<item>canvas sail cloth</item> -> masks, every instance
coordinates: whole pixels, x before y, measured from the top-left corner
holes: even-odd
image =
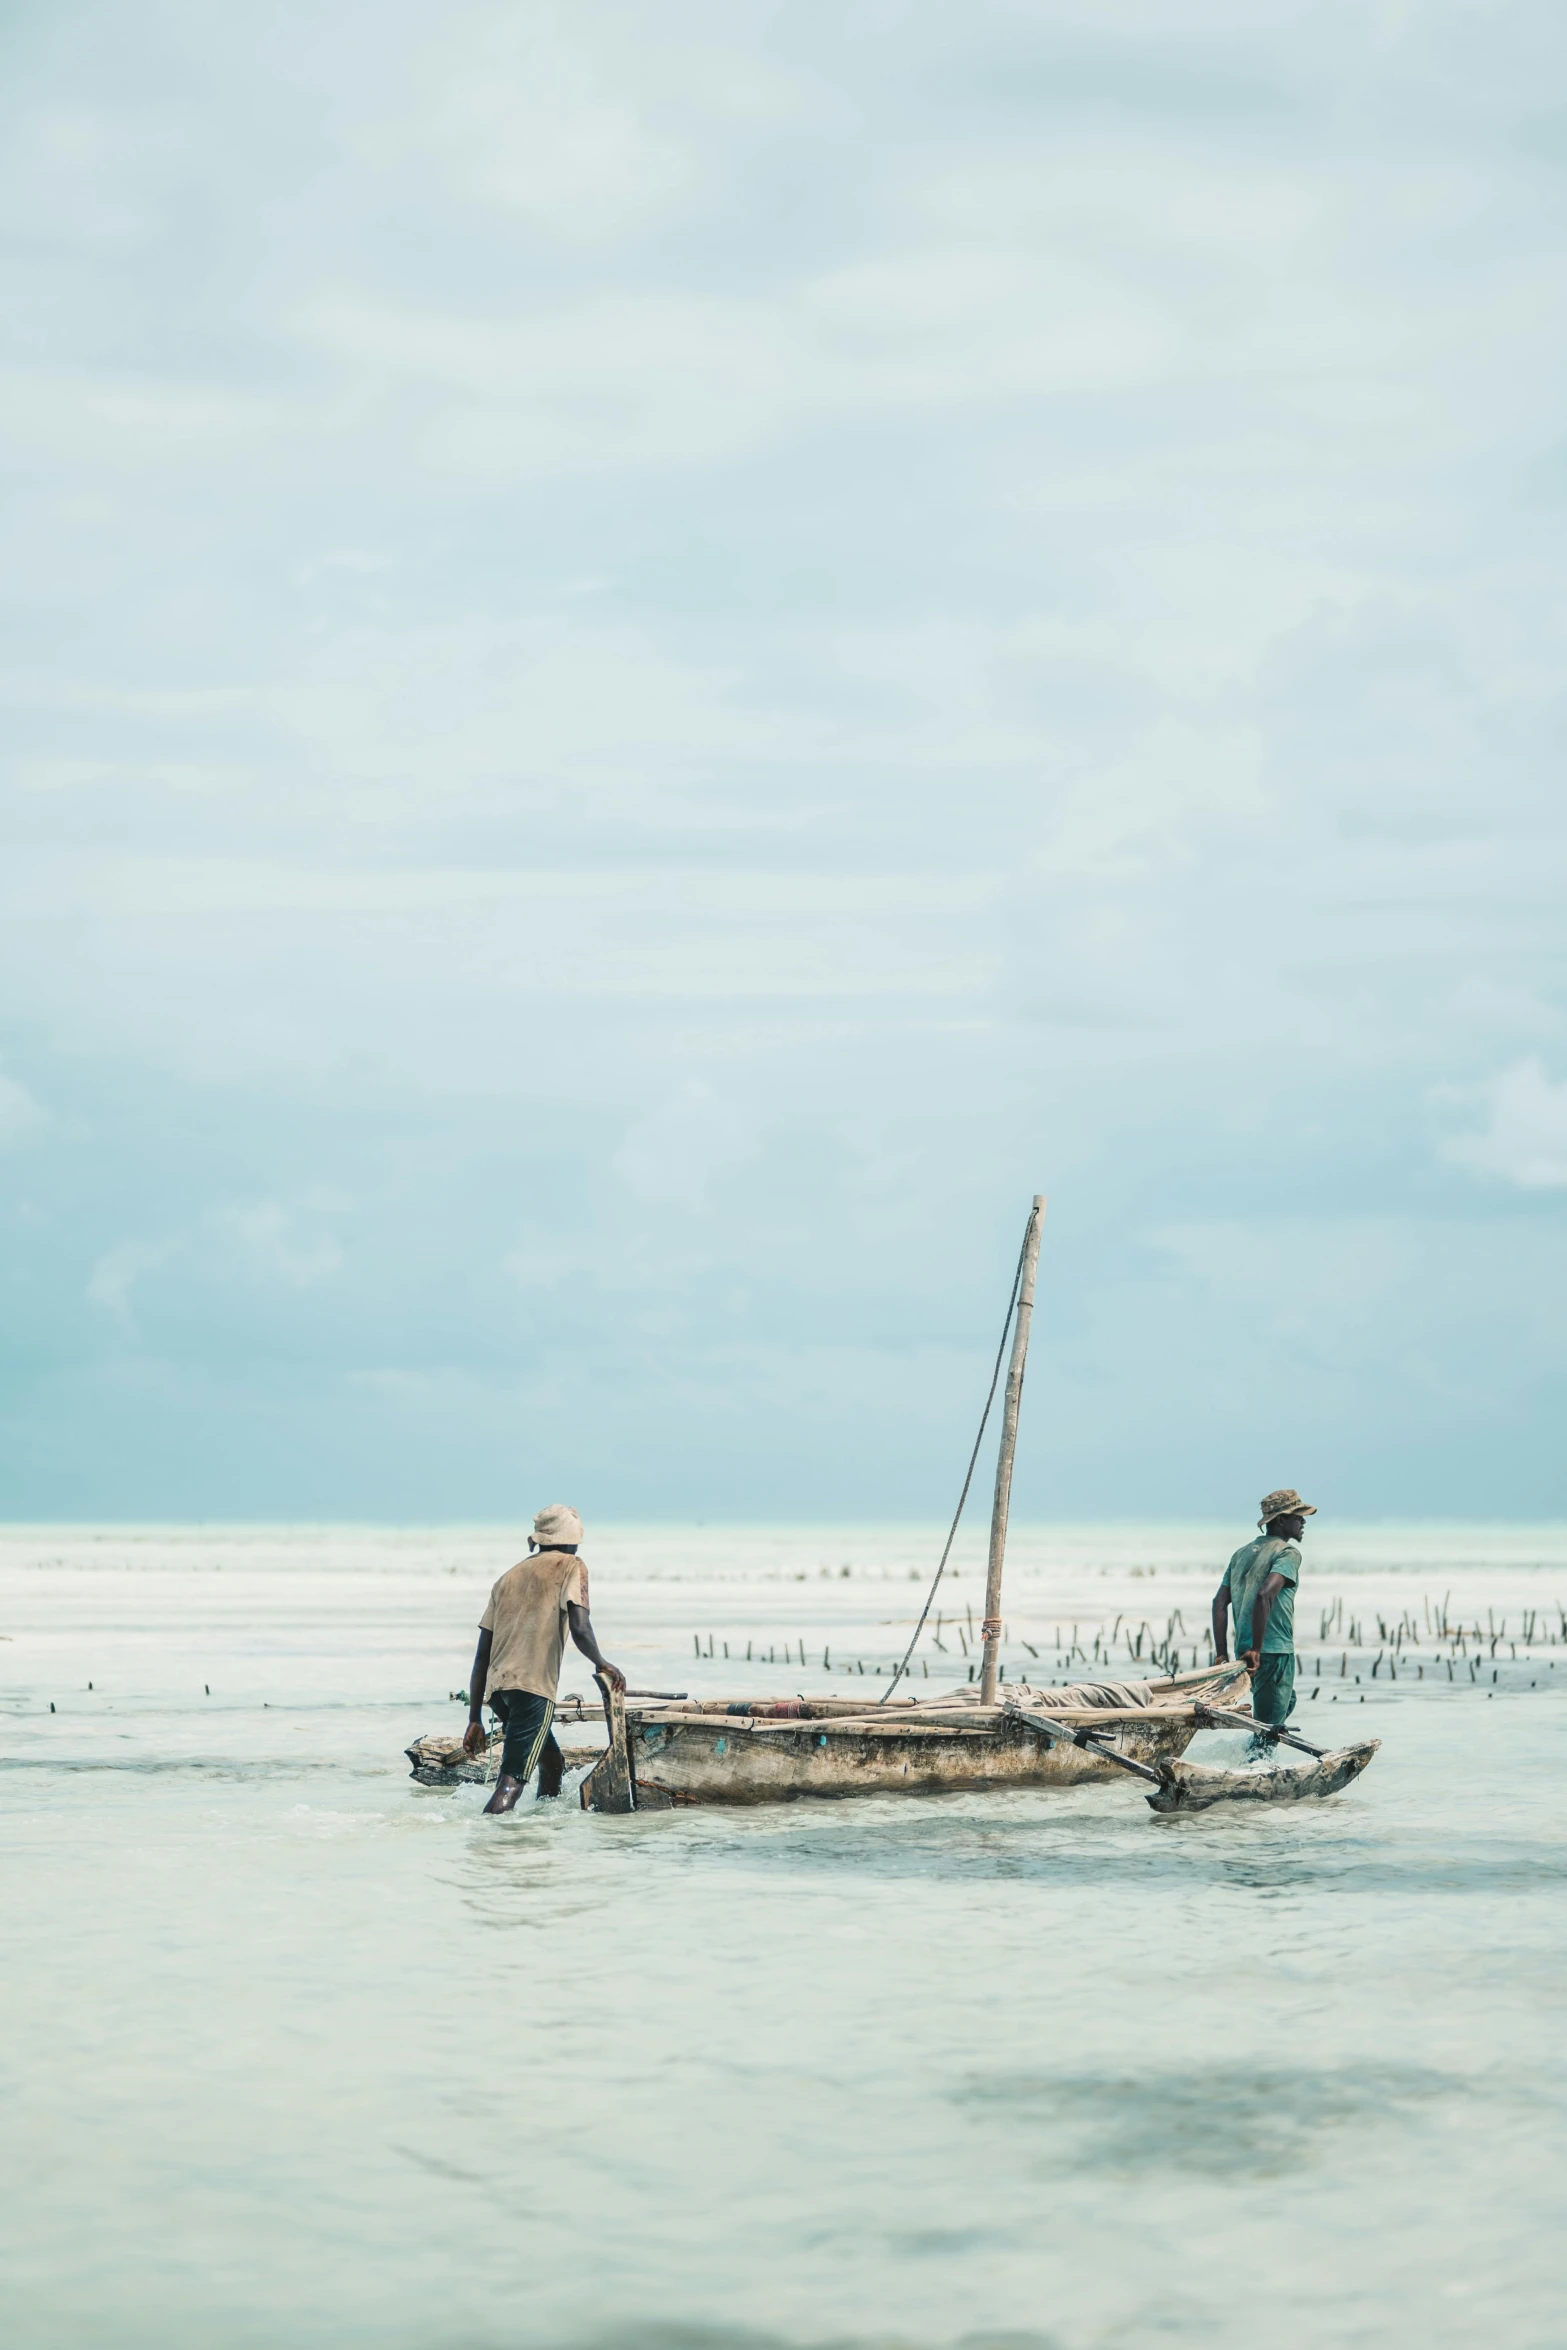
[[[1097,1682],[1045,1688],[1034,1687],[1024,1682],[1008,1682],[1004,1693],[1024,1705],[1041,1710],[1142,1709],[1154,1707],[1158,1701],[1154,1684]],[[978,1705],[981,1701],[979,1687],[973,1686],[956,1691],[952,1703]],[[1164,1703],[1171,1702],[1166,1690]]]

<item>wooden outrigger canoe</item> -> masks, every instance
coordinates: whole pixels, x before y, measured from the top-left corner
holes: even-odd
[[[1085,1685],[1045,1690],[1009,1686],[1006,1706],[964,1700],[890,1700],[879,1708],[854,1699],[797,1697],[740,1701],[610,1697],[610,1744],[604,1749],[567,1749],[568,1769],[593,1762],[580,1796],[585,1808],[601,1808],[600,1772],[612,1775],[617,1748],[625,1755],[636,1810],[695,1804],[754,1805],[810,1798],[1065,1787],[1117,1777],[1113,1754],[1156,1769],[1179,1759],[1202,1724],[1201,1708],[1245,1693],[1245,1668],[1227,1664],[1153,1683]],[[499,1753],[467,1761],[457,1738],[425,1738],[407,1750],[415,1777],[432,1786],[493,1777]],[[558,1721],[589,1720],[600,1712],[590,1700],[565,1700]],[[1018,1717],[1022,1700],[1045,1715],[1060,1734],[1051,1737]]]
[[[896,1697],[925,1614],[882,1702],[835,1697],[728,1700],[613,1690],[600,1678],[606,1746],[564,1750],[567,1769],[588,1768],[580,1792],[583,1808],[619,1813],[684,1805],[757,1805],[813,1798],[1071,1787],[1128,1773],[1156,1789],[1147,1799],[1160,1812],[1195,1811],[1229,1796],[1275,1801],[1334,1792],[1366,1768],[1377,1742],[1327,1755],[1287,1732],[1269,1732],[1315,1757],[1313,1769],[1242,1773],[1185,1764],[1181,1759],[1199,1728],[1254,1727],[1249,1716],[1221,1710],[1249,1688],[1249,1675],[1236,1663],[1199,1669],[1156,1683],[1087,1683],[1052,1690],[1000,1684],[1001,1588],[1013,1464],[1045,1201],[1034,1197],[990,1391],[993,1401],[1008,1329],[1012,1338],[992,1506],[980,1680],[944,1700]],[[459,1739],[425,1736],[406,1749],[415,1779],[431,1786],[492,1779],[498,1771],[502,1740],[497,1732],[482,1757],[467,1758]],[[946,1565],[990,1410],[988,1403],[936,1581]],[[599,1712],[589,1699],[564,1700],[556,1721],[587,1720]]]
[[[1005,1708],[953,1701],[894,1702],[868,1712],[854,1700],[798,1698],[742,1701],[628,1698],[608,1706],[609,1744],[563,1749],[567,1771],[584,1772],[579,1797],[584,1809],[639,1811],[698,1805],[740,1806],[882,1794],[926,1794],[1067,1788],[1136,1774],[1153,1786],[1148,1803],[1157,1814],[1193,1814],[1222,1801],[1289,1802],[1326,1797],[1353,1783],[1379,1750],[1375,1739],[1314,1757],[1304,1768],[1226,1769],[1182,1760],[1196,1731],[1217,1726],[1211,1708],[1242,1693],[1245,1669],[1230,1664],[1152,1684],[1079,1685],[1050,1691],[1010,1686]],[[484,1755],[468,1758],[458,1737],[422,1737],[407,1750],[414,1779],[431,1786],[490,1782],[498,1772],[502,1739],[497,1731]],[[601,1709],[589,1699],[568,1698],[556,1717],[560,1723],[596,1720]],[[1223,1727],[1250,1720],[1230,1713]]]

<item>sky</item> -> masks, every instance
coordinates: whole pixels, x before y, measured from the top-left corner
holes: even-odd
[[[907,0],[903,3],[277,0],[263,10],[22,0],[0,28],[0,482],[7,552],[0,691],[0,1516],[507,1520],[557,1498],[605,1519],[937,1519],[956,1497],[1032,1192],[1049,1196],[1015,1506],[1030,1518],[1234,1517],[1284,1483],[1344,1518],[1567,1513],[1567,981],[1562,948],[1567,720],[1567,13],[1531,0]]]

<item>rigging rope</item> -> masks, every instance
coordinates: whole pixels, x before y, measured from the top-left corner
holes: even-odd
[[[947,1564],[966,1502],[999,1380],[1013,1318],[1017,1305],[1028,1238],[1026,1229],[1024,1241],[1020,1250],[989,1389],[955,1513],[931,1586],[913,1634],[902,1659],[878,1704],[885,1704],[906,1672],[911,1658],[925,1625],[938,1586]]]

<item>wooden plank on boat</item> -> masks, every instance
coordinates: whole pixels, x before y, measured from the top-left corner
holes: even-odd
[[[914,1732],[941,1727],[984,1736],[1004,1728],[1016,1708],[1000,1706],[982,1709],[932,1708],[898,1714],[866,1711],[849,1714],[812,1713],[778,1719],[769,1715],[698,1713],[680,1707],[634,1713],[627,1718],[636,1729],[679,1726],[743,1735],[784,1734],[817,1728],[863,1731],[900,1729]],[[1091,1725],[1180,1720],[1199,1726],[1199,1716],[1190,1704],[1160,1703],[1142,1707],[1031,1707],[1050,1720]]]
[[[873,1716],[780,1722],[761,1721],[748,1725],[755,1737],[808,1734],[834,1738],[870,1736],[899,1739],[987,1739],[996,1735],[992,1724],[960,1724],[890,1720]]]
[[[602,1712],[600,1700],[588,1698],[581,1693],[573,1692],[557,1699],[555,1718],[557,1723],[564,1721],[597,1720]],[[651,1704],[676,1703],[686,1700],[687,1692],[632,1691],[628,1689],[623,1695],[627,1714],[635,1713],[642,1702]]]
[[[985,1723],[952,1725],[864,1716],[845,1720],[834,1716],[790,1718],[783,1720],[745,1716],[700,1715],[678,1712],[636,1716],[632,1725],[639,1734],[688,1731],[726,1740],[809,1735],[834,1736],[871,1734],[889,1736],[985,1737],[993,1735],[993,1726]]]

